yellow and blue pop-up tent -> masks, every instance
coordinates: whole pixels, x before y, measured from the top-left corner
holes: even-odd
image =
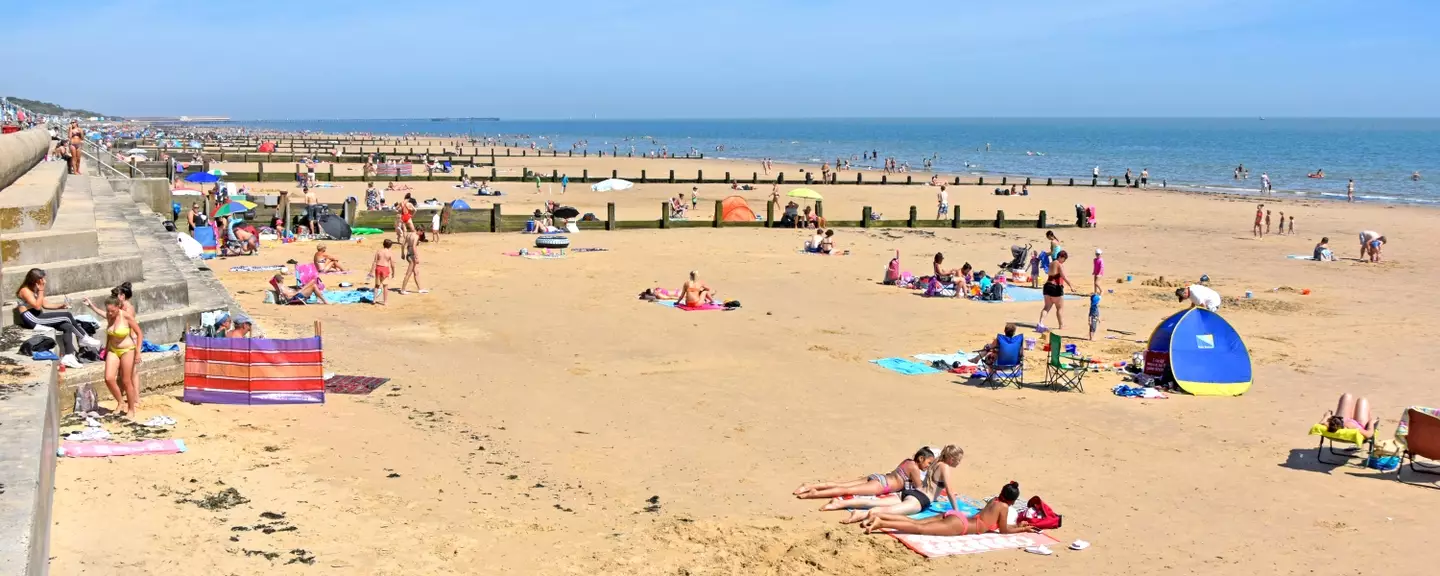
[[[1180,388],[1191,394],[1199,396],[1238,396],[1248,391],[1253,383],[1251,358],[1241,337],[1229,323],[1217,313],[1201,308],[1196,308],[1178,312],[1161,322],[1152,333],[1145,355],[1145,372],[1162,376],[1167,368]]]

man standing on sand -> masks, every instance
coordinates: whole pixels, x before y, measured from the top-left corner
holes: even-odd
[[[1092,170],[1092,177],[1097,181],[1100,175],[1100,168],[1097,164]]]
[[[1271,184],[1268,173],[1262,172],[1261,181],[1261,194],[1268,194],[1272,191]]]
[[[1140,174],[1140,185],[1142,189],[1148,188],[1148,168],[1142,168],[1142,172]]]
[[[1354,199],[1355,184],[1353,179],[1349,179],[1347,186],[1347,200],[1353,203]]]
[[[1252,237],[1263,237],[1263,231],[1262,224],[1264,216],[1264,205],[1260,204],[1257,209],[1252,230]]]
[[[937,220],[941,220],[948,216],[949,211],[947,186],[941,183],[937,196],[937,201],[938,205],[937,210]]]

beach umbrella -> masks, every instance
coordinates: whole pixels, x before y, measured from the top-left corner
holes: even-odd
[[[224,217],[247,212],[254,209],[257,205],[248,201],[238,200],[230,200],[230,201],[218,206],[212,215],[214,217]]]
[[[612,179],[614,178],[601,181],[591,186],[592,191],[602,192],[605,191],[621,191],[629,189],[633,187],[633,183],[629,181],[621,179]]]
[[[579,212],[576,208],[565,206],[567,207],[559,207],[552,212],[552,215],[559,218],[574,218],[579,216]]]
[[[823,200],[823,197],[816,191],[806,188],[797,188],[789,192],[787,196],[796,198],[800,198],[814,200]]]
[[[213,183],[219,181],[220,177],[213,174],[202,172],[198,172],[187,175],[184,179],[185,181],[195,183]]]
[[[216,176],[224,176],[228,175],[226,172],[220,169],[216,168],[209,171],[208,174]]]

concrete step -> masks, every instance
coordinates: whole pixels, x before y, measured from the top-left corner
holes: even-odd
[[[97,256],[39,263],[33,266],[11,266],[0,270],[0,293],[13,294],[19,287],[29,269],[35,267],[44,269],[47,274],[47,294],[56,296],[113,287],[124,281],[139,282],[144,280],[143,257],[127,220],[121,211],[121,199],[113,193],[106,179],[86,176],[71,176],[65,181],[67,190],[83,187],[82,193],[88,192],[94,203],[97,241]]]
[[[4,234],[0,241],[0,258],[5,266],[32,266],[48,262],[98,256],[93,199],[87,182],[80,178],[75,178],[73,182],[67,182],[57,215],[48,229]]]

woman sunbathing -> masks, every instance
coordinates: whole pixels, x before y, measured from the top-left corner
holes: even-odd
[[[342,266],[339,259],[329,255],[325,244],[318,244],[313,258],[313,262],[316,268],[319,273],[341,273],[346,271]]]
[[[1004,486],[997,497],[991,500],[976,515],[967,517],[954,508],[940,516],[917,521],[901,515],[875,515],[861,524],[866,533],[881,531],[891,531],[903,533],[942,536],[956,536],[994,532],[1008,534],[1038,531],[1023,520],[1013,525],[1008,523],[1008,510],[1019,497],[1018,483],[1012,481]]]
[[[698,271],[691,271],[689,274],[689,280],[683,284],[679,295],[676,299],[686,306],[698,306],[714,303],[714,291],[698,279]]]
[[[307,302],[309,297],[314,296],[320,304],[328,304],[322,291],[318,286],[318,279],[313,279],[298,288],[285,287],[283,274],[276,273],[269,282],[275,294],[275,300],[277,304],[303,304]]]
[[[1371,420],[1368,400],[1362,397],[1357,400],[1351,393],[1344,393],[1339,399],[1335,412],[1327,411],[1319,422],[1327,427],[1327,432],[1332,434],[1343,429],[1354,429],[1360,432],[1363,437],[1372,438],[1378,419]]]
[[[930,508],[932,501],[941,498],[942,494],[950,500],[951,509],[958,509],[958,504],[950,489],[955,468],[959,465],[964,456],[963,449],[952,444],[942,449],[938,458],[931,458],[928,465],[917,457],[916,462],[926,468],[922,475],[924,480],[921,485],[904,489],[899,494],[870,499],[833,500],[825,509],[852,509],[851,513],[842,523],[856,523],[877,515],[901,515],[906,516],[924,511]]]
[[[924,468],[919,462],[933,462],[934,452],[929,447],[923,447],[910,459],[903,460],[892,472],[872,474],[855,480],[805,484],[793,491],[797,498],[804,499],[833,498],[844,496],[882,496],[900,492],[920,486],[925,481]],[[821,509],[838,509],[833,501]]]

